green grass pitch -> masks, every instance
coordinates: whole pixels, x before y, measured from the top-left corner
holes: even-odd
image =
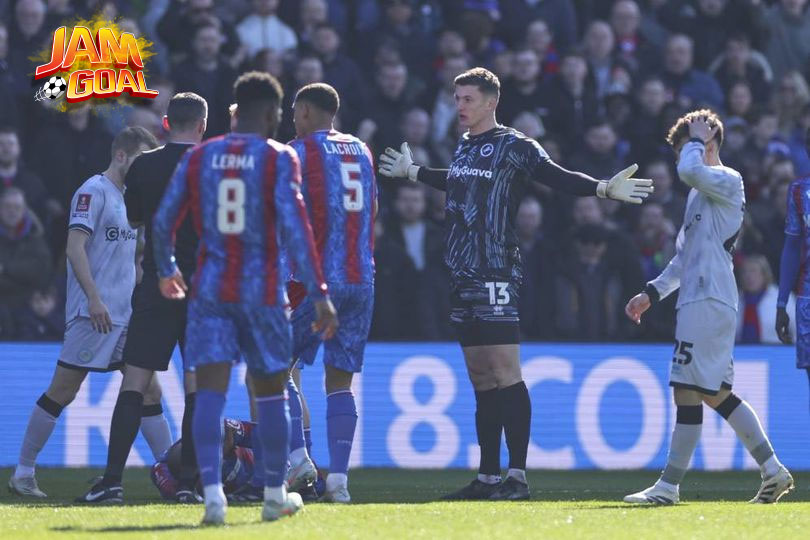
[[[88,539],[149,538],[320,539],[459,538],[476,540],[549,538],[684,539],[810,538],[810,472],[794,474],[798,488],[776,505],[746,505],[760,484],[756,471],[715,473],[689,472],[680,494],[684,502],[676,507],[633,507],[620,502],[623,495],[649,486],[657,477],[656,471],[530,471],[529,480],[534,493],[531,501],[516,503],[461,502],[451,503],[435,502],[441,494],[465,483],[473,477],[469,471],[367,469],[351,471],[350,488],[355,503],[349,506],[308,504],[302,514],[273,523],[260,523],[260,506],[230,506],[225,529],[198,528],[202,507],[162,504],[144,469],[128,469],[124,475],[126,505],[110,507],[75,507],[70,501],[89,487],[88,481],[100,472],[96,469],[42,469],[37,472],[40,485],[50,496],[46,503],[33,503],[5,493],[0,496],[0,539]],[[0,468],[0,478],[5,483],[12,470]]]

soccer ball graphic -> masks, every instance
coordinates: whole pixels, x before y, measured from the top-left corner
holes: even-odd
[[[66,89],[67,85],[66,81],[62,77],[54,76],[49,79],[42,87],[41,94],[46,98],[53,100],[62,96]]]

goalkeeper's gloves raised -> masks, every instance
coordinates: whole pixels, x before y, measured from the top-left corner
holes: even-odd
[[[608,198],[640,205],[654,190],[652,180],[631,178],[638,168],[638,164],[634,164],[615,175],[608,181],[600,181],[596,188],[597,196],[601,198]]]
[[[419,168],[419,166],[414,164],[411,151],[407,142],[403,142],[399,151],[390,147],[386,148],[384,153],[379,156],[379,165],[378,170],[381,175],[394,178],[407,178],[412,181],[416,181]]]

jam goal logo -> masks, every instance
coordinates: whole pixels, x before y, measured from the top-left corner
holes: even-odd
[[[150,49],[152,44],[144,38],[137,38],[133,33],[121,30],[115,22],[109,22],[98,16],[90,21],[81,20],[70,26],[63,26],[54,30],[51,48],[41,51],[33,60],[41,63],[35,68],[34,81],[42,81],[35,94],[36,101],[59,100],[56,108],[63,111],[69,110],[71,104],[77,104],[89,100],[114,100],[124,103],[133,98],[155,98],[159,93],[147,87],[144,60],[154,54]]]

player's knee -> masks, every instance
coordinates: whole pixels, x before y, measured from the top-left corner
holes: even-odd
[[[133,366],[127,366],[124,373],[120,391],[134,391],[145,395],[152,390],[153,381],[157,388],[158,394],[160,394],[160,388],[157,382],[157,377],[154,372]]]
[[[349,372],[329,366],[326,367],[325,385],[327,394],[351,389],[351,386],[353,378],[353,373]]]
[[[724,418],[727,419],[742,402],[742,401],[737,395],[730,391],[723,391],[722,398],[720,393],[716,396],[711,396],[716,399],[709,401],[707,399],[706,403],[713,408],[719,414]]]
[[[144,393],[144,404],[148,405],[155,404],[160,404],[162,396],[162,391],[156,376],[154,374]]]

